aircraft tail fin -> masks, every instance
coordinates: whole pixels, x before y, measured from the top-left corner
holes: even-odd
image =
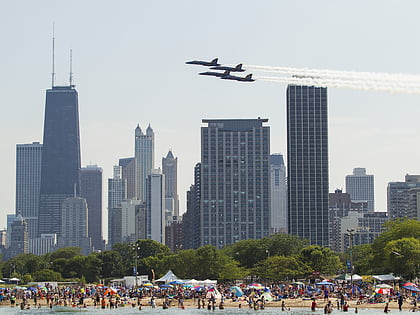
[[[230,74],[230,70],[226,70],[223,74],[224,75],[229,75]]]
[[[242,68],[242,64],[238,64],[235,68],[238,70],[241,70]]]
[[[252,74],[248,74],[245,78],[247,79],[251,79],[252,78]]]
[[[211,63],[213,64],[217,64],[218,62],[218,58],[216,58],[212,60]]]

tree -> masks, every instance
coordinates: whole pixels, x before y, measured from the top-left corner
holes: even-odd
[[[99,259],[97,254],[96,253],[92,253],[87,256],[83,258],[82,274],[82,278],[84,277],[86,282],[91,283],[93,283],[98,281],[101,273],[101,265],[102,261]]]
[[[34,281],[40,282],[49,281],[62,281],[63,279],[61,276],[61,274],[52,270],[48,269],[44,269],[34,273],[33,276]]]
[[[124,274],[122,273],[123,269],[123,266],[122,257],[119,252],[115,251],[111,251],[107,250],[108,251],[104,251],[97,254],[97,257],[100,261],[100,265],[101,271],[100,275],[102,278],[119,277],[123,276]]]
[[[51,253],[46,254],[45,256],[46,260],[52,262],[56,260],[61,258],[68,259],[72,258],[78,255],[80,255],[81,248],[77,247],[64,247],[66,248],[61,248]]]
[[[316,245],[312,245],[306,247],[302,249],[300,255],[301,261],[311,267],[315,271],[319,272],[323,274],[335,274],[344,267],[340,261],[339,256],[332,251],[328,248]]]
[[[402,238],[395,240],[389,241],[386,245],[384,249],[385,267],[387,271],[392,272],[396,275],[401,276],[406,279],[414,279],[420,277],[420,240],[413,237],[408,238]]]
[[[256,264],[252,271],[255,275],[261,278],[273,281],[277,281],[294,279],[306,276],[312,272],[312,269],[306,264],[301,261],[298,256],[271,256],[265,260],[260,262]]]
[[[354,272],[358,274],[368,275],[369,274],[373,274],[373,262],[372,264],[373,257],[372,248],[371,244],[365,244],[361,245],[353,246],[352,251],[353,249],[353,260]]]

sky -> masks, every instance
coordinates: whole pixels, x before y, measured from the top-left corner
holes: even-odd
[[[185,61],[197,59],[208,61],[218,56],[220,63],[377,72],[420,74],[420,43],[418,39],[420,2],[416,0],[398,1],[383,0],[327,1],[300,0],[266,1],[231,0],[195,1],[191,0],[119,1],[98,1],[17,0],[0,2],[0,99],[1,113],[0,134],[2,146],[0,164],[3,179],[0,183],[0,227],[6,227],[6,214],[15,213],[15,158],[16,144],[42,142],[45,92],[51,85],[51,52],[53,23],[55,30],[55,61],[56,85],[67,85],[69,76],[69,49],[73,50],[73,81],[79,93],[79,103],[82,165],[95,164],[103,168],[104,214],[106,219],[106,179],[112,177],[112,168],[121,158],[134,156],[134,129],[138,123],[144,131],[150,123],[155,133],[155,166],[161,166],[161,160],[170,148],[178,159],[178,189],[181,213],[185,210],[185,195],[193,180],[193,167],[200,159],[200,127],[204,118],[268,118],[271,131],[271,152],[286,154],[286,84],[271,82],[234,82],[196,75],[206,67],[186,65]],[[362,167],[375,176],[375,203],[377,211],[386,211],[386,190],[388,181],[403,181],[405,174],[420,174],[420,134],[418,130],[420,95],[328,88],[329,117],[329,151],[330,191],[340,188],[345,189],[345,175],[350,175],[354,167]]]

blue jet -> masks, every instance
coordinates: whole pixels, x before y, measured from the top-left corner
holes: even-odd
[[[214,66],[220,66],[220,64],[218,62],[218,58],[216,58],[211,61],[212,62],[202,61],[196,61],[198,60],[190,61],[186,62],[186,64],[200,65],[205,66],[211,67]]]
[[[242,69],[242,64],[238,64],[236,67],[222,66],[218,66],[212,67],[209,69],[216,70],[228,70],[232,72],[243,72],[246,70]]]
[[[252,74],[248,74],[246,77],[242,77],[229,75],[224,75],[219,78],[221,79],[230,80],[243,81],[248,82],[252,82],[256,80],[252,79]]]
[[[230,73],[229,69],[228,71],[227,69],[226,71],[222,73],[223,72],[203,72],[198,74],[200,75],[213,76],[217,77],[221,77],[227,75],[231,74]]]

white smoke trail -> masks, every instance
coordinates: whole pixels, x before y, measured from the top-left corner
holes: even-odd
[[[254,76],[257,80],[280,83],[300,85],[305,85],[321,87],[344,88],[360,90],[371,90],[388,92],[395,93],[399,93],[420,94],[420,84],[416,86],[408,86],[402,85],[397,82],[384,82],[364,80],[347,80],[336,78],[305,77],[274,77]]]

